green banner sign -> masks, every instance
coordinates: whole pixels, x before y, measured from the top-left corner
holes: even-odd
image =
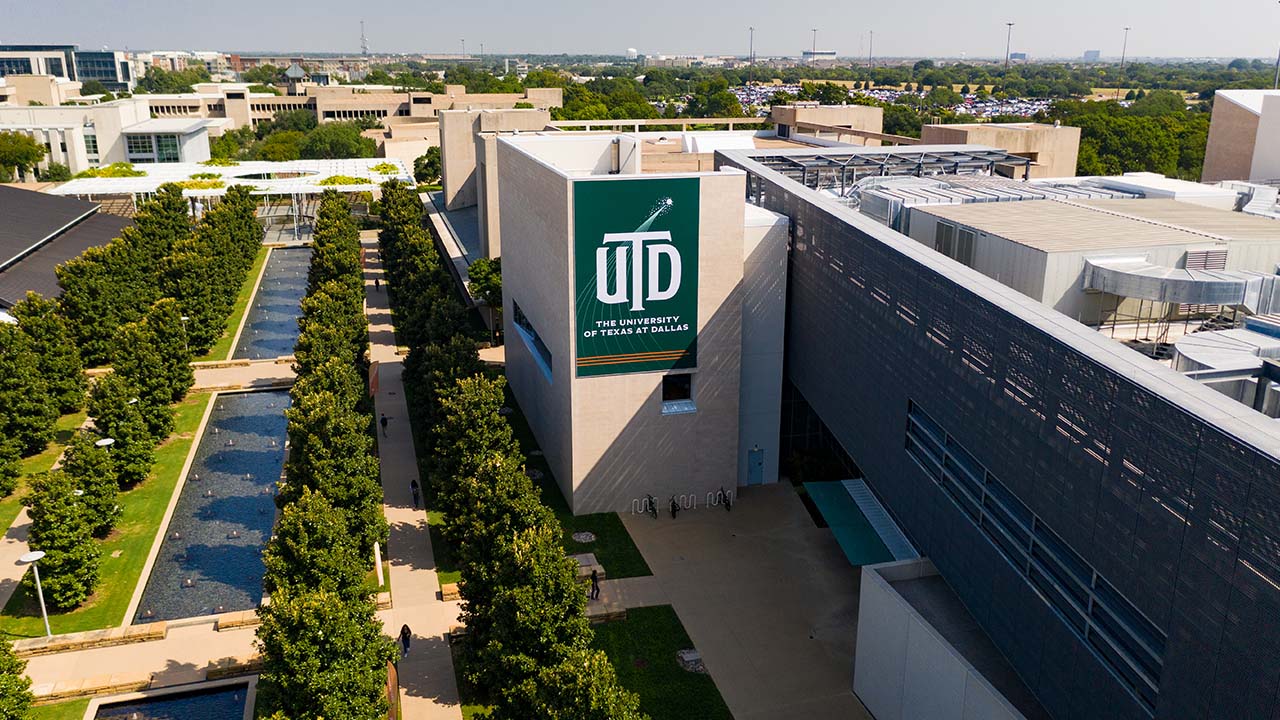
[[[574,256],[576,303],[576,372],[579,377],[696,367],[699,228],[699,178],[574,181]]]

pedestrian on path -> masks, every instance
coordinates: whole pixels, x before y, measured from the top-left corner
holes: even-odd
[[[420,503],[420,490],[417,478],[411,480],[411,485],[410,483],[414,507],[415,509],[419,509]]]
[[[600,587],[598,571],[594,568],[591,573],[591,581],[590,600],[598,600],[600,596]]]
[[[387,433],[388,419],[385,414],[381,414],[380,421],[383,436],[387,438]]]
[[[412,633],[412,632],[407,624],[403,624],[399,636],[402,647],[402,657],[409,655]]]
[[[375,278],[375,291],[381,290],[380,289],[380,278],[376,277]]]

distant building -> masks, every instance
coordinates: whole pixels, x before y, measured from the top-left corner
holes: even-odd
[[[98,80],[110,91],[131,91],[136,81],[125,53],[117,51],[80,51],[76,45],[0,45],[0,77],[11,75],[52,75],[82,82]]]
[[[1010,61],[1015,61],[1026,62],[1029,58],[1028,53],[1024,52],[1012,52],[1009,56]]]
[[[235,75],[230,63],[230,56],[223,53],[210,51],[152,51],[150,52],[130,53],[129,58],[135,77],[143,77],[148,69],[153,66],[169,71],[181,71],[189,68],[204,67],[211,77],[217,79],[233,80]]]
[[[31,136],[48,151],[40,167],[56,162],[65,165],[74,173],[117,162],[143,163],[198,162],[210,159],[209,138],[210,130],[219,135],[226,121],[197,118],[175,119],[152,119],[148,97],[139,96],[100,104],[42,106],[0,105],[0,130],[14,131]]]
[[[337,77],[354,79],[362,77],[369,71],[372,59],[362,56],[338,57],[308,57],[303,55],[287,56],[256,56],[232,54],[228,57],[229,69],[237,74],[253,68],[268,65],[282,69],[296,63],[312,73],[318,72]]]
[[[647,67],[665,67],[686,68],[692,66],[696,58],[689,56],[684,56],[668,57],[661,54],[656,56],[646,56],[642,64]]]
[[[50,75],[10,75],[0,79],[0,106],[6,105],[29,106],[34,104],[48,106],[67,104],[78,102],[92,102],[92,98],[83,98],[80,93],[81,83]]]
[[[820,106],[815,103],[809,105],[799,103],[792,105],[776,105],[771,108],[770,117],[776,123],[778,138],[798,138],[802,135],[818,138],[834,139],[838,143],[847,143],[878,145],[880,140],[866,135],[879,135],[883,129],[883,109],[875,106],[853,105]]]
[[[1084,62],[1098,62],[1101,56],[1099,50],[1086,50],[1083,54],[1082,58]]]
[[[1075,175],[1080,141],[1080,128],[1037,123],[971,123],[926,125],[922,128],[921,143],[926,145],[939,144],[975,144],[1001,148],[1014,155],[1028,158],[1033,161],[1030,171],[1030,178],[1070,177]],[[1012,169],[999,168],[1002,174],[1012,176]]]
[[[626,53],[626,58],[630,60],[635,60],[638,56],[638,52],[636,48],[627,48]]]
[[[804,50],[802,53],[802,60],[804,64],[821,67],[836,65],[837,59],[837,51],[833,50],[822,50]]]

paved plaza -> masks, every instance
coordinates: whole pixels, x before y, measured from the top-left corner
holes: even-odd
[[[851,691],[858,599],[857,571],[848,564],[829,530],[816,527],[792,487],[783,484],[744,489],[730,513],[718,508],[681,512],[676,520],[663,513],[656,520],[646,515],[623,515],[623,522],[655,575],[605,582],[601,600],[631,606],[672,604],[736,720],[770,720],[803,717],[848,720],[871,718]]]

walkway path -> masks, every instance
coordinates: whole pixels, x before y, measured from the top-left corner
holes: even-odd
[[[399,662],[403,719],[408,720],[461,719],[461,710],[446,632],[458,621],[459,602],[441,602],[425,513],[414,508],[409,484],[418,474],[401,377],[402,364],[397,354],[385,289],[374,290],[373,279],[382,276],[375,240],[366,242],[366,274],[372,358],[378,365],[378,386],[374,410],[390,419],[385,437],[378,438],[384,489],[384,510],[392,531],[385,558],[389,560],[394,608],[378,612],[388,635],[397,636],[402,625],[408,624],[413,632],[412,652]],[[209,661],[227,658],[246,658],[255,652],[253,627],[217,632],[212,621],[172,626],[165,640],[37,657],[29,660],[27,671],[38,691],[59,683],[74,683],[121,673],[156,673],[161,684],[174,684],[202,680]],[[293,380],[290,365],[261,362],[244,366],[197,369],[197,387],[255,386]],[[15,543],[26,540],[21,518],[10,532]],[[0,566],[11,542],[8,536],[0,546]]]
[[[196,366],[194,391],[204,391],[274,387],[292,384],[294,377],[291,360],[262,360],[258,361],[236,361],[248,364],[219,363],[220,367]]]
[[[4,607],[16,591],[28,569],[28,565],[22,564],[19,559],[29,551],[28,538],[31,523],[27,508],[22,508],[0,541],[0,608]],[[52,466],[54,468],[60,467],[62,460],[61,453]],[[90,422],[87,418],[80,428],[86,427]]]
[[[402,362],[397,353],[385,282],[376,290],[372,281],[383,276],[376,240],[365,240],[365,276],[372,362],[377,366],[377,392],[375,396],[375,414],[389,418],[385,435],[378,439],[384,495],[384,511],[392,530],[387,550],[394,608],[382,614],[387,634],[397,636],[402,625],[407,623],[413,632],[411,651],[399,664],[403,719],[408,720],[443,718],[454,720],[463,717],[446,632],[457,623],[459,603],[441,601],[432,548],[425,513],[414,507],[409,483],[418,478],[416,453],[413,444],[402,380]]]
[[[0,607],[4,606],[19,586],[23,577],[28,570],[28,566],[20,563],[18,559],[29,551],[27,540],[30,527],[30,519],[27,511],[24,507],[19,513],[0,541]]]

